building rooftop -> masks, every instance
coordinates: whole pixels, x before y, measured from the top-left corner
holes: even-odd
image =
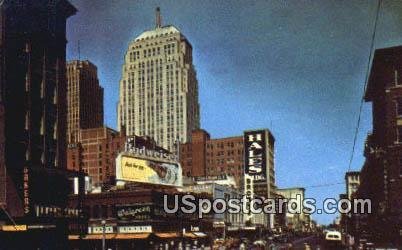
[[[296,190],[300,190],[305,191],[305,188],[301,187],[291,187],[289,188],[278,188],[277,191],[287,191]]]
[[[376,95],[377,91],[384,88],[391,83],[387,81],[389,81],[389,76],[392,78],[394,74],[393,72],[396,66],[401,66],[402,50],[402,46],[396,46],[392,47],[377,49],[375,50],[371,67],[369,77],[366,88],[364,98],[366,102],[373,101],[373,97]],[[384,82],[384,76],[388,75],[386,79],[386,82]]]
[[[346,172],[345,176],[356,175],[360,175],[360,171],[348,171],[350,172]]]
[[[182,38],[186,40],[185,38],[179,30],[179,29],[172,25],[168,25],[162,26],[162,19],[160,13],[160,9],[158,6],[156,9],[156,24],[154,29],[146,30],[133,40],[136,42],[144,40],[167,36],[171,35],[176,34],[180,35]]]
[[[4,0],[0,1],[0,7],[5,8],[12,7],[21,7],[25,5],[30,6],[33,8],[46,9],[50,7],[54,7],[59,11],[63,11],[64,16],[67,17],[74,15],[77,11],[77,10],[74,5],[73,5],[67,0],[57,0],[53,1],[47,0],[29,0],[21,1],[7,0]],[[61,15],[61,12],[57,13]]]
[[[181,34],[179,30],[175,27],[171,25],[167,25],[159,28],[157,28],[150,30],[145,31],[137,37],[136,36],[135,41],[138,41],[144,39],[150,39],[163,36],[166,36],[170,34]]]

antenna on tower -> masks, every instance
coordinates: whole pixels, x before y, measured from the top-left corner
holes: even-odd
[[[78,40],[78,59],[80,62],[80,55],[81,57],[80,52],[81,54],[80,47],[80,40]]]
[[[162,20],[161,21],[160,7],[157,7],[156,10],[156,28],[161,28],[161,24]]]

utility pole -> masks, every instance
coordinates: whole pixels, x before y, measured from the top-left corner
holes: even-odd
[[[106,221],[104,220],[101,221],[102,227],[102,250],[106,250],[105,237],[106,239]]]

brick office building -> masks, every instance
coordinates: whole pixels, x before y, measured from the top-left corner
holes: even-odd
[[[400,241],[399,233],[402,228],[401,218],[402,214],[402,200],[401,196],[402,186],[402,71],[402,46],[389,48],[378,49],[375,53],[365,97],[366,102],[372,102],[373,126],[373,131],[367,137],[364,155],[366,159],[360,175],[360,185],[357,192],[358,198],[367,198],[371,199],[372,209],[372,213],[361,217],[363,219],[358,223],[362,226],[359,231],[369,236],[373,237],[373,240],[378,242],[382,241],[390,243]],[[386,234],[384,228],[387,228]]]
[[[192,135],[191,142],[180,145],[180,160],[183,170],[183,175],[195,177],[204,176],[215,176],[225,174],[234,177],[239,188],[241,186],[244,170],[244,155],[243,136],[215,139],[211,139],[209,134],[204,130],[200,129],[193,131]]]
[[[124,150],[125,144],[128,138],[124,132],[119,132],[107,127],[99,127],[101,128],[83,129],[79,131],[78,143],[69,144],[67,152],[67,164],[69,169],[77,171],[81,169],[89,176],[90,176],[94,185],[106,183],[113,183],[116,171],[116,158],[119,153]],[[145,147],[149,149],[165,150],[157,146],[155,141],[148,137],[130,136],[130,138],[135,138],[136,147]]]
[[[99,85],[99,81],[97,75],[97,67],[88,60],[82,61],[75,60],[67,63],[67,139],[68,143],[73,143],[78,142],[79,129],[97,128],[103,126],[104,113],[103,110],[103,98],[104,92],[103,88]]]
[[[238,187],[242,188],[245,171],[244,162],[246,162],[244,144],[244,136],[239,136],[215,139],[211,139],[209,133],[201,128],[192,132],[191,142],[180,144],[180,161],[183,171],[183,176],[195,177],[206,176],[211,176],[226,175],[234,177]],[[265,188],[256,194],[267,197],[274,197],[275,183],[274,160],[274,146],[275,139],[269,130],[261,130],[265,137],[264,147],[266,151],[265,154],[264,168],[266,181],[259,184],[264,184],[269,183],[270,192]],[[259,189],[260,185],[255,185],[255,188]]]
[[[125,135],[107,127],[98,127],[100,128],[82,129],[78,131],[78,143],[69,144],[67,152],[67,164],[69,169],[77,171],[81,169],[89,176],[90,176],[94,185],[105,182],[109,182],[111,177],[115,175],[115,159],[117,155],[124,147],[124,143],[126,139]]]

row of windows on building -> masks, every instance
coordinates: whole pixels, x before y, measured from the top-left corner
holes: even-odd
[[[151,48],[140,50],[136,50],[129,52],[129,60],[130,62],[134,62],[139,59],[141,58],[145,58],[154,56],[158,56],[162,54],[162,48],[158,46],[158,47]],[[165,55],[169,55],[177,52],[176,45],[175,43],[170,43],[163,46],[163,52]]]
[[[163,85],[163,81],[158,79],[154,82],[151,76],[150,82],[146,82],[142,80],[143,78],[139,79],[136,86],[135,82],[130,79],[128,81],[127,87],[123,84],[124,91],[125,89],[128,97],[126,100],[126,96],[123,96],[123,102],[127,102],[127,99],[133,101],[132,97],[134,97],[133,91],[137,92],[137,97],[144,101],[146,95],[148,98],[148,100],[152,100],[154,96],[163,98],[166,94],[167,97],[172,96],[172,97],[177,96],[178,98],[180,87],[179,89],[180,84],[174,84],[176,83],[180,83],[178,76],[175,82],[173,80],[173,78],[167,78],[167,82]],[[151,84],[149,83],[155,83],[155,86]],[[163,91],[163,87],[165,87],[165,91]],[[134,90],[137,89],[137,91]],[[183,87],[184,89],[184,84]]]
[[[128,77],[127,83],[127,89],[124,81],[123,84],[123,89],[134,90],[135,86],[134,84],[143,83],[143,84],[147,83],[147,85],[143,88],[149,89],[153,87],[152,83],[156,84],[157,85],[163,85],[163,75],[161,71],[156,71],[156,74],[153,74],[153,69],[149,71],[151,72],[147,72],[149,74],[144,74],[143,72],[138,72],[138,78],[131,77]],[[175,81],[175,86],[179,86],[178,84],[180,79],[179,75],[179,71],[176,70],[176,74],[175,76],[174,71],[166,71],[166,81],[169,82],[173,82],[174,79]],[[137,78],[137,81],[133,80]]]
[[[237,154],[238,155],[243,155],[243,150],[241,149],[236,150],[238,151],[234,150],[224,151],[220,151],[216,152],[216,155],[215,156],[223,156],[227,155],[228,156],[232,156]],[[208,150],[206,154],[208,156],[214,157],[214,152]]]
[[[147,71],[149,74],[148,70],[155,69],[156,71],[159,67],[160,72],[164,68],[162,67],[164,63],[165,64],[163,59],[150,59],[145,62],[146,61],[142,61],[132,65],[130,66],[134,66],[134,70],[135,69],[137,65],[139,70],[143,70],[147,69]],[[177,66],[178,62],[174,62],[166,65],[166,70],[172,70]],[[134,72],[129,72],[133,77]]]
[[[206,160],[208,164],[216,164],[220,165],[229,164],[233,164],[237,162],[242,162],[243,160],[243,158],[241,157],[237,158],[230,158],[214,159],[208,159]]]
[[[399,160],[399,174],[401,178],[402,176],[402,157],[400,157]]]
[[[227,147],[230,148],[234,148],[236,146],[241,146],[243,145],[243,141],[239,141],[237,142],[221,142],[207,143],[206,147],[208,148],[206,149],[214,149],[214,147],[223,149],[223,148]]]
[[[152,129],[160,125],[165,126],[172,128],[176,127],[176,128],[184,125],[183,118],[183,111],[178,112],[174,113],[167,112],[167,114],[165,115],[159,112],[159,111],[158,107],[154,113],[152,108],[152,112],[148,111],[145,115],[141,112],[138,113],[137,119],[136,120],[134,116],[134,112],[128,114],[128,123],[129,125],[133,124],[134,125],[135,124],[141,128],[146,129]]]
[[[214,157],[212,156],[226,156],[224,155],[230,156],[239,155],[243,155],[243,149],[235,149],[229,150],[223,151],[225,150],[217,151],[215,155],[213,149],[213,145],[211,145],[207,144],[207,151],[206,155],[209,156]],[[184,150],[191,154],[192,150],[191,146],[190,148],[185,148]],[[217,148],[223,149],[223,147],[219,147]],[[233,147],[234,149],[234,146],[231,146],[231,148]],[[233,145],[232,143],[231,145]]]
[[[212,173],[215,175],[219,173],[224,173],[230,176],[233,175],[238,175],[243,173],[243,167],[239,165],[237,166],[220,166],[212,165],[214,166],[209,166],[208,165],[207,170],[210,174]]]

